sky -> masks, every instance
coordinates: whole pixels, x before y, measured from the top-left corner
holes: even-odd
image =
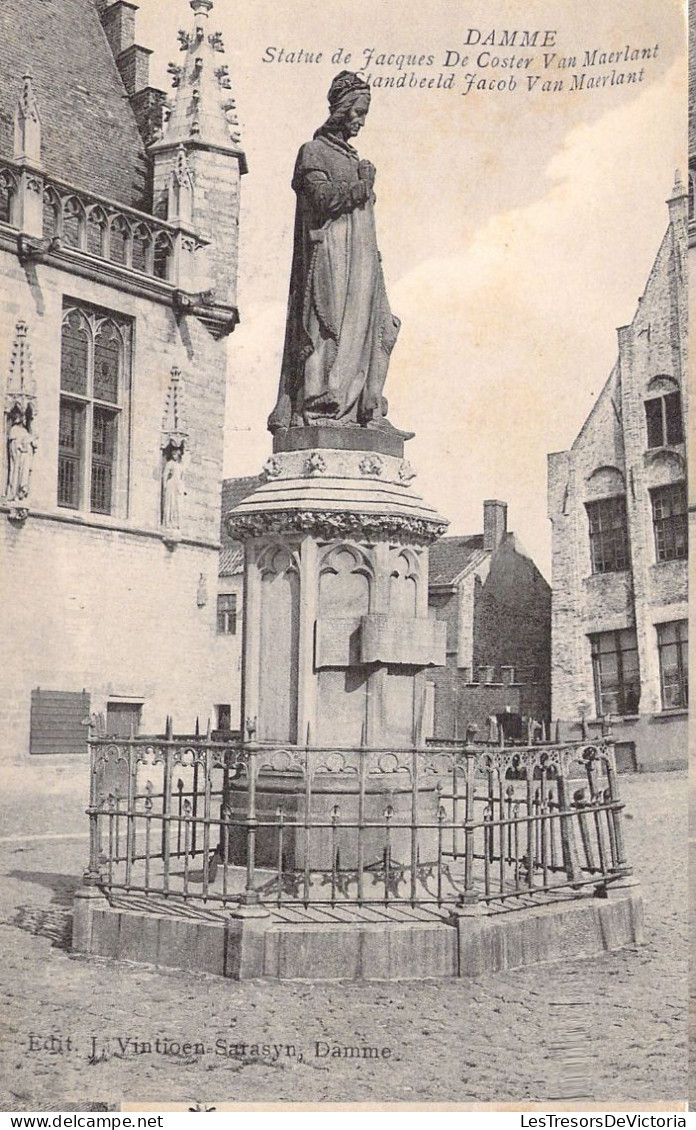
[[[208,22],[223,35],[250,170],[242,184],[239,290],[240,325],[230,338],[224,476],[257,474],[271,450],[266,418],[275,401],[284,333],[295,204],[290,182],[297,149],[325,119],[327,87],[339,69],[359,70],[367,60],[373,87],[370,114],[355,146],[375,164],[378,237],[391,307],[403,322],[385,386],[393,424],[416,433],[406,452],[418,475],[412,486],[450,520],[450,534],[480,532],[484,498],[507,500],[510,527],[550,581],[550,525],[546,516],[546,456],[571,445],[616,359],[616,328],[631,320],[668,222],[666,203],[678,166],[686,177],[686,24],[682,0],[419,0],[323,0],[319,3],[279,0],[217,0]],[[192,26],[187,0],[141,0],[136,22],[138,42],[154,49],[150,81],[170,90],[166,64],[178,59],[177,28]],[[435,80],[432,88],[379,86],[373,79],[404,75]],[[323,53],[320,62],[277,62],[281,50]],[[642,70],[641,82],[617,84],[616,76]],[[535,47],[521,46],[522,32],[538,33]],[[627,62],[625,55],[645,48],[651,57]],[[588,89],[587,80],[598,76],[607,82]],[[596,51],[594,66],[585,66],[585,53]],[[573,76],[584,73],[583,88],[575,90]],[[495,88],[476,89],[481,79]]]

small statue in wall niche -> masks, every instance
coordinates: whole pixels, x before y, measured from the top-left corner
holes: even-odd
[[[162,524],[166,529],[179,530],[181,521],[182,501],[186,494],[184,487],[184,468],[183,463],[184,451],[183,444],[179,445],[170,443],[165,450],[165,462],[162,477]]]
[[[200,573],[197,589],[197,607],[202,608],[208,604],[208,595],[207,580],[204,573]]]
[[[30,406],[24,412],[19,405],[15,405],[11,410],[8,417],[9,426],[8,435],[8,473],[6,495],[8,502],[25,503],[29,494],[33,458],[38,444],[37,438],[32,431],[32,416]]]

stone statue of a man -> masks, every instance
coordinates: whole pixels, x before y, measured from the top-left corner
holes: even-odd
[[[390,357],[400,322],[391,312],[386,294],[375,229],[374,206],[375,166],[361,159],[350,142],[364,125],[370,102],[370,87],[357,75],[344,70],[333,81],[328,95],[330,116],[311,141],[300,147],[292,183],[297,199],[294,247],[284,351],[278,400],[267,425],[271,431],[302,425],[377,426],[385,422],[386,406],[382,393]]]
[[[8,476],[6,496],[9,501],[24,502],[28,499],[33,458],[37,445],[37,440],[30,430],[31,422],[19,406],[15,406],[10,414],[9,420],[8,451]]]
[[[162,525],[166,528],[172,530],[179,530],[181,521],[181,503],[185,494],[184,485],[184,471],[182,463],[183,453],[182,447],[170,444],[166,452],[166,460],[163,471],[162,480]]]

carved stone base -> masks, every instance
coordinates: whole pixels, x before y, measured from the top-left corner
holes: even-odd
[[[29,506],[24,503],[16,502],[10,502],[7,517],[14,526],[22,526],[26,521],[30,512]]]
[[[225,518],[230,535],[241,540],[267,533],[311,532],[320,537],[389,538],[428,544],[444,533],[449,523],[411,489],[415,473],[408,461],[397,455],[381,453],[378,449],[328,447],[305,449],[277,451],[267,461],[260,475],[258,489],[243,499]],[[342,435],[351,429],[293,429],[293,433],[334,431]],[[354,429],[363,436],[382,435],[378,430]]]
[[[243,717],[258,718],[258,741],[341,749],[360,747],[409,748],[422,742],[425,704],[425,668],[444,664],[446,625],[428,618],[428,545],[444,532],[447,522],[412,490],[413,469],[403,458],[373,450],[324,447],[277,452],[267,460],[258,488],[225,517],[230,534],[245,543],[245,617]],[[378,429],[352,429],[362,435],[383,434]],[[342,435],[351,429],[324,429]]]
[[[335,427],[325,426],[296,427],[276,431],[273,440],[273,453],[322,449],[371,451],[402,458],[404,453],[404,442],[413,437],[414,433],[404,432],[392,427]]]

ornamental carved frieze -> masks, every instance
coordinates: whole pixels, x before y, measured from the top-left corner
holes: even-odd
[[[234,539],[246,540],[270,533],[284,533],[291,531],[310,533],[319,538],[331,540],[337,537],[349,537],[374,540],[392,540],[421,544],[429,544],[444,534],[448,523],[438,518],[428,519],[396,514],[383,514],[310,510],[259,512],[230,515],[227,519],[227,530]]]
[[[275,456],[271,456],[266,461],[259,475],[260,480],[265,481],[277,478],[281,473],[282,468],[280,462]]]
[[[311,452],[305,460],[303,468],[305,475],[311,476],[323,474],[326,470],[326,463],[324,457],[318,452]]]
[[[359,468],[362,474],[368,476],[377,477],[382,475],[384,465],[382,460],[379,455],[367,455],[359,462]]]

